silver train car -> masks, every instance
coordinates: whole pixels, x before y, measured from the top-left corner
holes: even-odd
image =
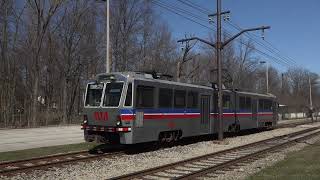
[[[166,142],[173,142],[185,137],[213,134],[218,132],[218,123],[217,90],[211,87],[182,83],[159,79],[152,75],[147,73],[127,72],[120,72],[118,73],[98,74],[93,82],[88,82],[85,95],[83,115],[84,119],[81,127],[84,131],[84,139],[89,142],[93,141],[105,143],[119,144],[132,144],[155,141]],[[224,132],[233,132],[247,129],[260,128],[271,128],[277,124],[277,106],[276,97],[270,94],[261,94],[230,90],[223,90],[223,116]]]

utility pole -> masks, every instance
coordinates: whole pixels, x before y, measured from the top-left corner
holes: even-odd
[[[217,0],[217,16],[216,14],[217,20],[217,38],[216,47],[217,45],[216,51],[216,55],[218,70],[218,105],[219,109],[218,120],[219,124],[218,139],[219,140],[221,141],[223,138],[223,111],[222,98],[223,94],[222,89],[222,65],[221,54],[222,48],[221,43],[221,0]]]
[[[177,64],[177,82],[180,82],[181,70],[181,64],[180,60]]]
[[[309,110],[311,117],[312,123],[313,121],[313,110],[312,95],[312,86],[310,76],[310,74],[308,78],[309,84],[309,104],[310,102],[309,107],[310,105]]]
[[[310,104],[310,108],[313,108],[312,97],[312,86],[310,76],[309,77],[309,96]]]
[[[221,12],[222,7],[221,2],[221,0],[217,0],[217,12],[214,14],[209,15],[209,19],[210,21],[212,17],[216,16],[217,22],[217,30],[216,28],[217,34],[217,39],[216,43],[212,43],[197,37],[195,37],[184,39],[179,40],[176,42],[181,42],[181,43],[193,40],[197,40],[206,44],[207,44],[216,49],[216,56],[218,68],[218,100],[219,112],[218,119],[219,123],[218,136],[218,140],[223,140],[223,128],[224,130],[223,123],[223,115],[222,98],[223,94],[222,85],[222,61],[221,52],[226,45],[227,45],[242,34],[246,32],[260,30],[264,31],[266,29],[270,29],[270,26],[264,26],[260,27],[241,30],[239,33],[230,38],[224,42],[221,41],[221,28],[222,30],[221,21],[221,15],[228,14],[231,12],[227,11]]]
[[[107,15],[106,20],[106,37],[107,35],[106,40],[106,73],[110,73],[110,68],[111,66],[110,59],[109,55],[110,56],[109,50],[110,44],[110,40],[109,36],[110,30],[110,6],[109,1],[111,0],[103,0],[106,1],[106,17]]]
[[[267,61],[266,66],[266,91],[268,95],[269,91],[269,75],[268,77],[269,69],[269,65]]]
[[[268,95],[269,91],[269,80],[268,76],[269,68],[268,62],[264,61],[260,61],[260,64],[266,64],[266,73],[265,71],[266,79],[266,92]]]
[[[283,89],[284,77],[284,73],[281,73],[281,96],[283,93]]]

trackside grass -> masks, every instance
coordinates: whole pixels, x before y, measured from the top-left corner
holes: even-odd
[[[37,148],[22,150],[6,152],[1,152],[0,155],[0,162],[7,161],[12,161],[16,160],[27,159],[44,156],[62,153],[72,152],[85,150],[89,150],[97,146],[99,144],[93,143],[80,143],[78,144],[73,144],[54,146]]]
[[[311,145],[306,147],[302,150],[298,152],[294,152],[290,153],[284,160],[279,162],[272,166],[268,167],[246,179],[251,180],[256,180],[275,179],[284,180],[282,179],[295,180],[309,179],[320,180],[320,141],[319,141],[313,145]]]

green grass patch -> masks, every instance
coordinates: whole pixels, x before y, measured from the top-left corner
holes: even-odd
[[[72,152],[85,150],[89,150],[97,146],[99,144],[93,143],[81,143],[77,144],[73,144],[54,146],[37,148],[22,150],[5,152],[1,152],[0,155],[0,162],[7,161],[12,161],[24,159],[28,159],[38,157],[52,155],[62,153]]]
[[[257,173],[247,178],[249,180],[254,180],[277,179],[287,179],[294,180],[311,179],[320,180],[320,141],[313,145],[307,146],[302,150],[298,152],[293,152],[288,154],[288,155],[284,160],[279,162],[272,166],[268,167]]]

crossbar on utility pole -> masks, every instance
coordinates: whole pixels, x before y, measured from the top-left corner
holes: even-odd
[[[229,10],[227,11],[220,12],[220,15],[229,14],[230,14],[230,11]],[[212,17],[217,16],[218,13],[213,13],[215,14],[210,14],[207,16]]]
[[[216,45],[215,44],[200,38],[196,37],[191,37],[193,38],[188,38],[179,40],[176,42],[181,43],[188,41],[197,40],[204,43],[209,45],[215,48],[216,48]]]
[[[261,30],[270,29],[270,26],[260,26],[262,27],[253,28],[245,29],[241,31],[237,34],[232,37],[224,42],[222,45],[222,47],[224,47],[232,41],[242,34],[246,32],[253,31]]]

